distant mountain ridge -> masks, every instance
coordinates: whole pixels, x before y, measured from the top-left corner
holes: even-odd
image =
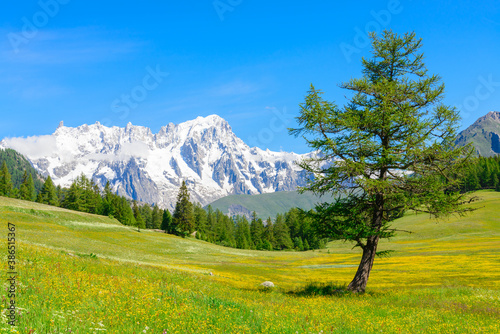
[[[326,202],[332,202],[335,197],[331,195],[317,196],[310,192],[306,192],[301,194],[297,191],[285,191],[273,193],[256,195],[230,195],[217,200],[210,204],[214,210],[218,209],[231,216],[236,215],[241,215],[250,218],[253,211],[255,211],[258,217],[264,220],[270,217],[273,221],[278,213],[284,214],[292,208],[297,207],[306,210],[313,209],[317,203]]]
[[[52,135],[23,138],[6,138],[0,142],[0,148],[12,148],[26,156],[41,175],[50,175],[56,184],[68,187],[74,179],[82,173],[93,179],[102,187],[108,180],[117,193],[143,202],[156,203],[160,206],[173,209],[180,184],[185,180],[191,193],[191,199],[205,205],[229,194],[260,194],[281,191],[293,191],[299,186],[305,185],[307,178],[306,172],[295,165],[294,161],[301,159],[304,155],[251,148],[233,133],[229,124],[216,114],[175,125],[171,123],[162,127],[158,133],[154,134],[146,127],[129,124],[124,128],[116,127],[107,127],[97,122],[92,125],[84,125],[74,128],[65,126],[62,122]]]
[[[480,118],[465,130],[459,133],[456,142],[457,145],[463,146],[469,143],[472,143],[478,155],[486,157],[492,156],[500,154],[500,112],[496,111],[492,111]]]

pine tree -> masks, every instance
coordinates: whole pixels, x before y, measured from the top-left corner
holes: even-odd
[[[98,186],[93,179],[88,184],[88,189],[86,189],[87,208],[89,213],[97,214],[101,214],[102,212],[102,198],[100,190]]]
[[[469,168],[467,172],[467,174],[465,178],[464,185],[465,191],[472,191],[476,190],[481,189],[481,187],[478,175],[478,161],[477,159],[475,165],[473,162],[472,164]]]
[[[265,225],[263,238],[266,245],[265,248],[266,250],[271,250],[275,248],[276,246],[276,242],[274,236],[274,227],[272,221],[270,217],[266,220],[266,225]],[[269,249],[268,244],[272,247]]]
[[[123,196],[113,195],[112,205],[114,214],[116,219],[125,225],[132,226],[137,226],[133,211],[128,200]]]
[[[237,216],[236,219],[236,229],[235,236],[236,244],[237,248],[244,249],[248,249],[252,248],[252,243],[249,223],[246,217]]]
[[[296,208],[291,208],[285,215],[285,222],[288,227],[290,231],[290,237],[293,239],[298,236],[302,236],[300,234],[301,230],[300,227],[300,210]]]
[[[78,211],[85,212],[85,203],[83,191],[84,191],[80,186],[78,182],[74,181],[71,185],[65,198],[62,204],[63,207],[72,210]]]
[[[185,181],[183,181],[178,194],[177,201],[173,216],[173,224],[177,230],[177,234],[184,236],[186,236],[194,231],[195,224],[194,217],[193,206],[190,201],[190,197]]]
[[[277,214],[275,224],[274,222],[273,231],[275,243],[276,248],[281,250],[286,249],[293,249],[293,243],[290,237],[290,232],[282,214]]]
[[[30,201],[34,201],[36,198],[36,192],[33,180],[30,172],[28,175],[27,171],[25,171],[23,176],[23,180],[21,185],[20,187],[19,198],[25,200]]]
[[[60,204],[64,202],[65,196],[67,192],[68,189],[66,188],[62,188],[59,184],[56,188],[56,192],[58,200]]]
[[[204,234],[208,230],[208,226],[207,211],[204,210],[200,203],[195,203],[194,208],[195,229],[197,232],[197,236],[199,232],[200,233]]]
[[[235,235],[234,230],[234,221],[218,209],[215,212],[216,221],[214,231],[215,229],[215,233],[214,237],[216,242],[221,245],[228,247],[235,247],[236,243],[234,236]]]
[[[50,205],[54,206],[58,206],[59,204],[58,195],[57,197],[56,189],[52,180],[50,176],[48,176],[46,180],[38,197],[37,201],[41,203]]]
[[[294,245],[295,249],[299,251],[303,251],[304,249],[304,245],[302,239],[299,237],[295,237],[294,240]]]
[[[138,202],[134,200],[133,203],[133,208],[132,208],[134,219],[135,217],[136,228],[137,226],[138,230],[139,232],[141,228],[145,228],[145,223],[141,214],[140,209],[137,203]]]
[[[152,210],[149,204],[145,203],[143,206],[139,207],[139,210],[140,212],[145,225],[145,228],[149,229],[153,228],[153,223]]]
[[[205,239],[210,242],[215,242],[216,239],[217,241],[216,234],[216,216],[211,205],[208,205],[207,210],[207,230],[205,234]]]
[[[11,179],[11,175],[8,169],[7,165],[5,161],[3,161],[3,162],[0,173],[0,196],[4,196],[7,197],[12,196],[13,191],[13,187]]]
[[[163,215],[162,210],[160,210],[158,206],[156,204],[153,206],[152,217],[152,227],[150,228],[156,229],[160,229],[162,223],[163,218],[162,213]]]
[[[261,219],[257,217],[257,215],[255,211],[252,214],[252,219],[250,223],[250,230],[252,242],[256,249],[263,249],[263,245],[264,225]]]
[[[35,201],[36,199],[37,193],[35,188],[35,184],[33,180],[32,175],[33,174],[29,173],[27,185],[27,187],[29,195],[30,195],[28,200],[31,201]]]
[[[496,174],[492,174],[491,179],[492,179],[492,183],[491,184],[492,188],[496,190],[498,188],[499,184],[499,180]]]
[[[114,200],[113,202],[114,195],[111,190],[111,186],[109,182],[108,180],[104,188],[102,203],[102,214],[106,216],[113,217],[115,217],[115,208],[113,204]]]
[[[167,209],[166,208],[163,212],[162,222],[161,225],[161,229],[165,231],[165,233],[173,233],[172,218],[172,217],[169,210]]]

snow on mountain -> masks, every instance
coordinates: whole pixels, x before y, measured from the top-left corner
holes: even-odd
[[[26,156],[38,171],[45,175],[50,175],[55,183],[68,188],[72,181],[82,173],[93,179],[102,187],[109,180],[115,191],[122,195],[148,203],[156,203],[162,207],[173,208],[180,185],[184,179],[190,191],[192,200],[197,201],[204,205],[230,194],[258,194],[293,190],[306,183],[306,173],[293,163],[303,155],[284,152],[274,152],[257,148],[251,148],[235,135],[227,122],[217,115],[202,117],[176,125],[172,123],[162,127],[158,133],[154,134],[146,127],[129,124],[124,128],[104,126],[98,123],[71,128],[61,124],[52,135],[23,138],[6,138],[0,142],[0,147],[15,149]]]

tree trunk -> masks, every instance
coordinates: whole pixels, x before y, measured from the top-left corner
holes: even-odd
[[[367,243],[363,249],[363,253],[362,258],[355,276],[354,278],[348,286],[348,289],[356,293],[364,293],[366,287],[370,272],[372,268],[374,260],[379,239],[379,236],[373,236],[368,238]]]

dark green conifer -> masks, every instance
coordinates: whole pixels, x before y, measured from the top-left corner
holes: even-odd
[[[173,224],[177,231],[176,233],[180,235],[185,236],[193,232],[195,227],[193,207],[192,203],[190,201],[190,197],[185,181],[183,181],[178,194],[177,201],[175,209],[173,216]]]
[[[8,197],[12,195],[13,191],[13,187],[11,179],[11,175],[8,169],[7,165],[5,161],[3,161],[2,167],[0,173],[0,196],[4,196]]]

